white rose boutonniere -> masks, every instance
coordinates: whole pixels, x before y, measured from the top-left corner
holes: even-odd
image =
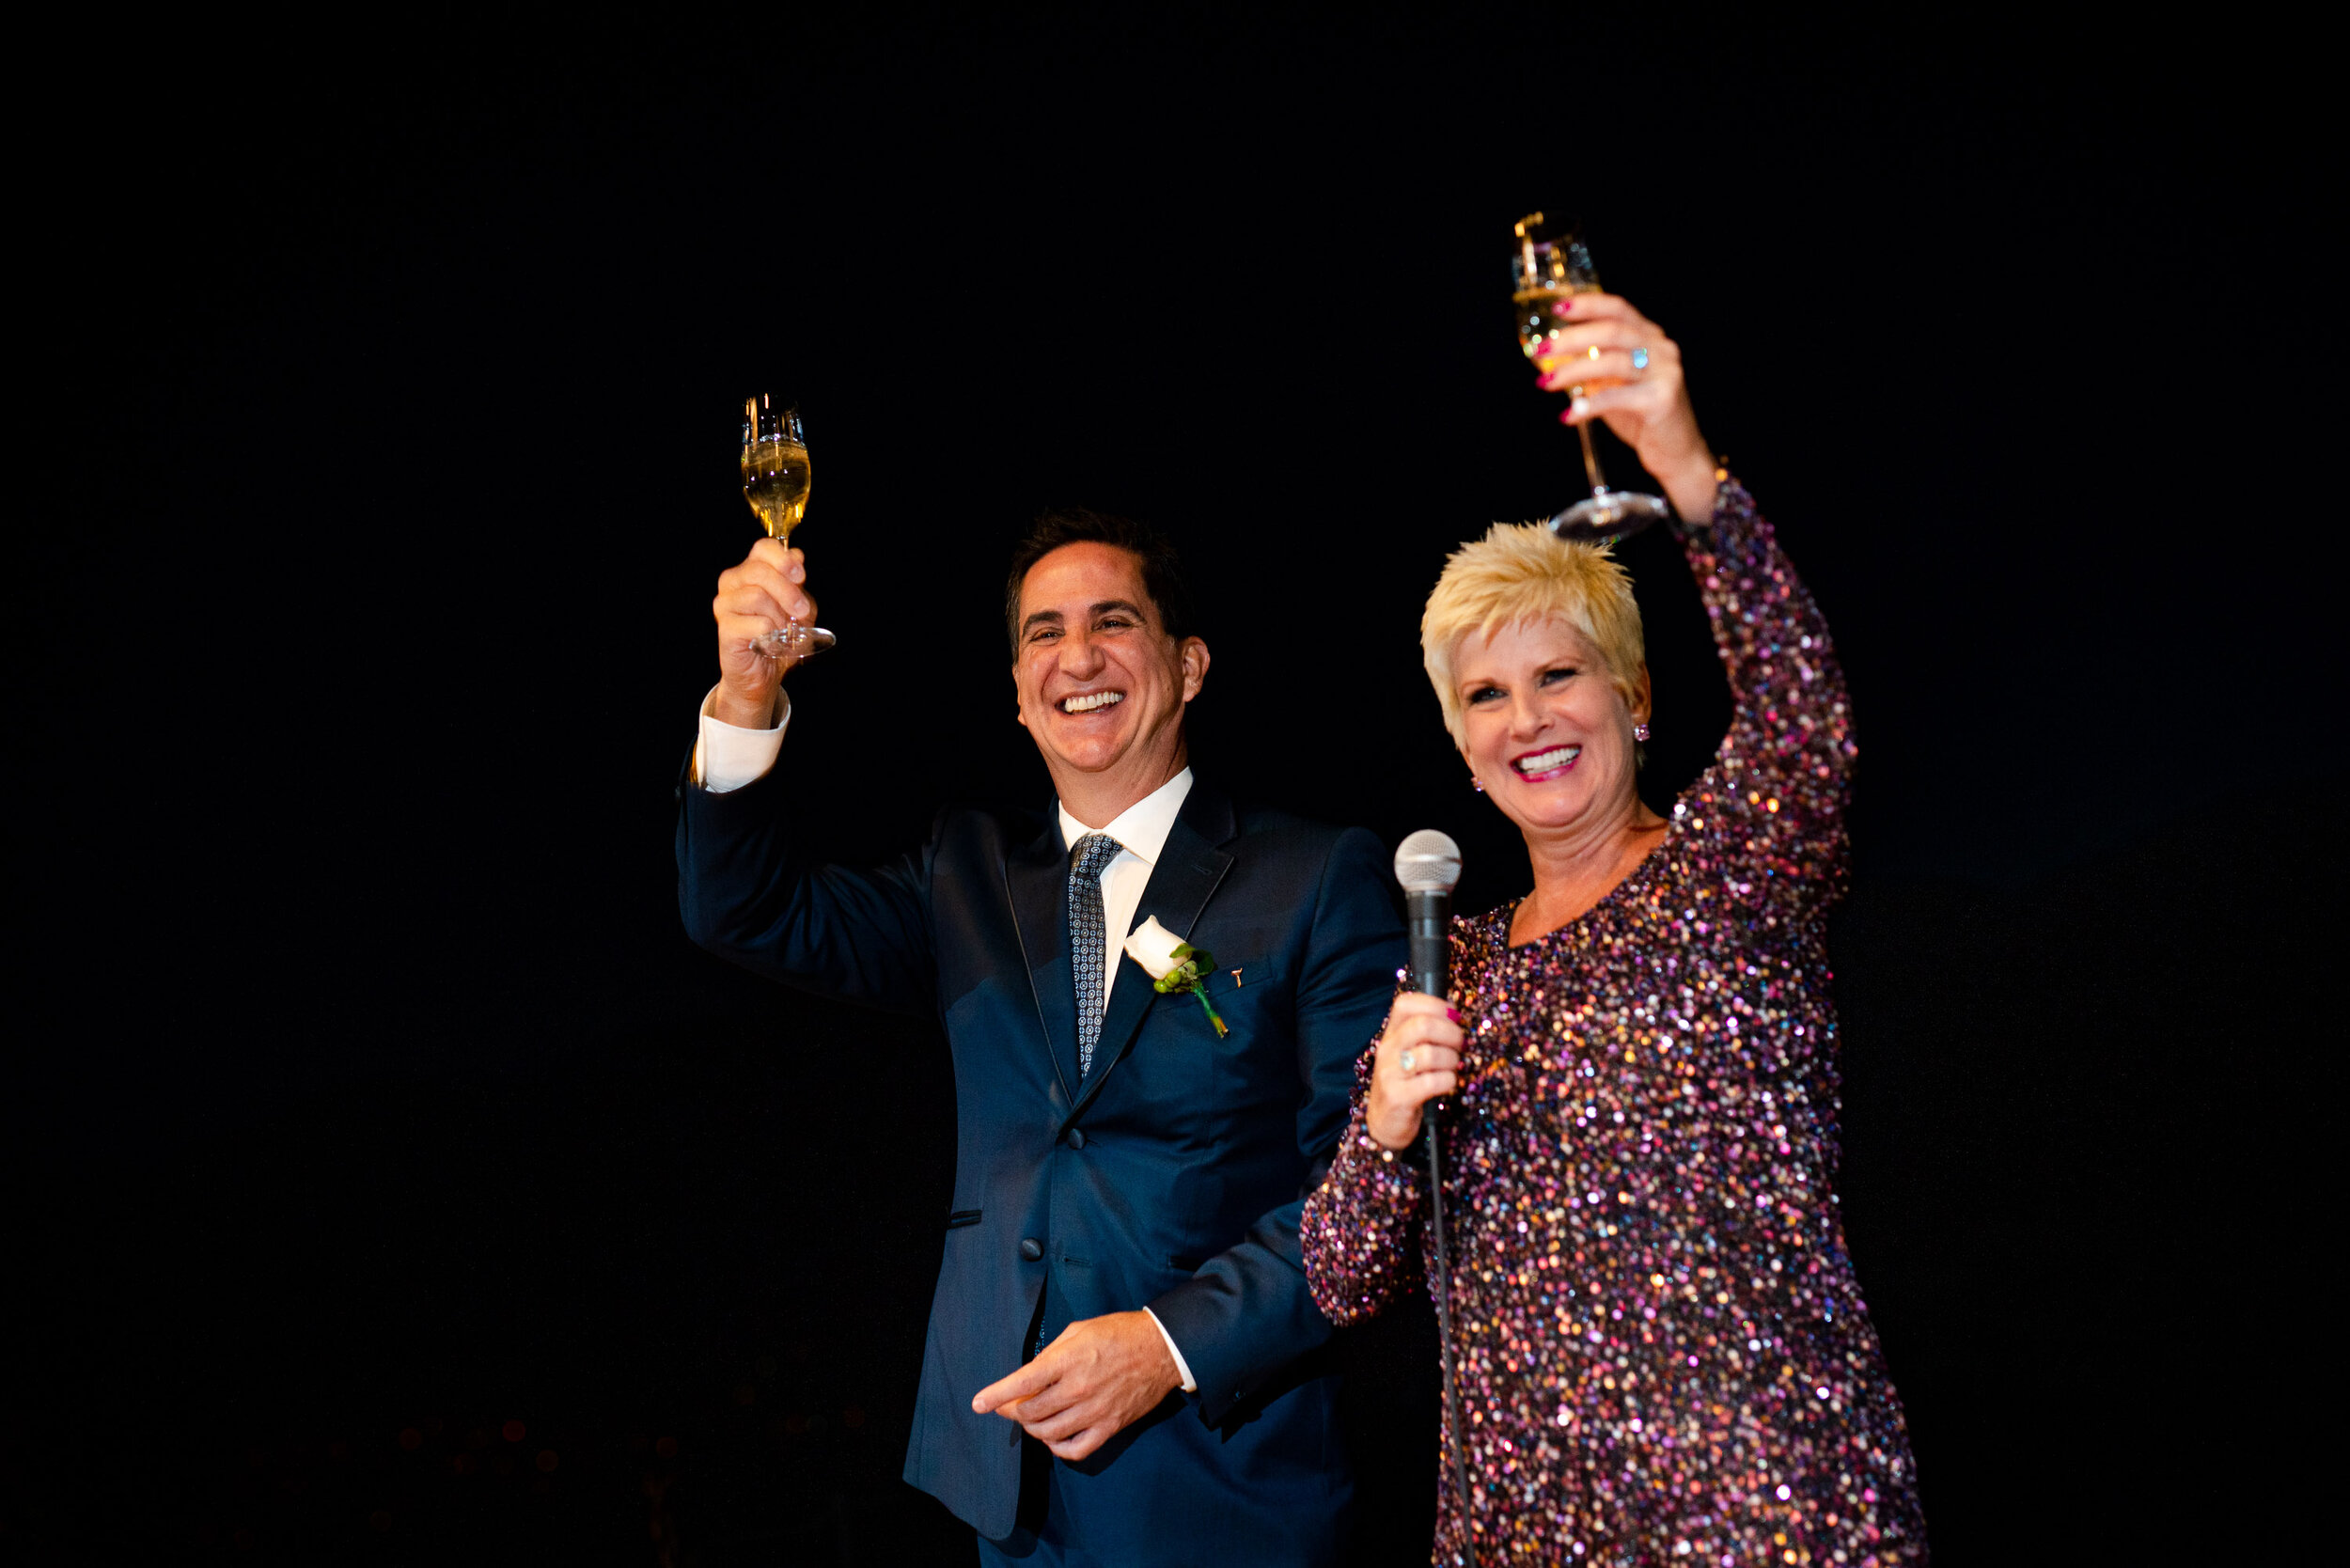
[[[1196,996],[1219,1039],[1230,1032],[1205,996],[1202,980],[1214,965],[1211,953],[1183,942],[1161,926],[1153,916],[1128,936],[1123,949],[1152,978],[1156,991],[1163,994],[1189,993]]]

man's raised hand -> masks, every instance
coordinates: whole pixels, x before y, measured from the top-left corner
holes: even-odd
[[[712,607],[717,630],[721,675],[713,716],[740,728],[763,729],[771,727],[776,687],[795,659],[769,655],[754,644],[757,638],[795,618],[804,625],[812,623],[817,606],[805,588],[806,570],[802,553],[773,539],[758,540],[743,562],[722,573]]]
[[[1183,1383],[1155,1319],[1137,1309],[1073,1323],[1026,1367],[981,1390],[972,1401],[975,1413],[997,1413],[1017,1421],[1058,1458],[1076,1462],[1091,1454],[1123,1427],[1148,1414]]]

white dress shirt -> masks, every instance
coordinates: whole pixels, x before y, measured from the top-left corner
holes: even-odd
[[[1056,803],[1065,844],[1073,848],[1088,832],[1104,832],[1120,843],[1120,851],[1101,872],[1104,919],[1104,1010],[1122,969],[1123,945],[1153,869],[1194,781],[1188,767],[1100,829],[1090,829]],[[775,765],[791,715],[789,698],[778,687],[776,722],[767,729],[750,729],[727,724],[713,715],[717,688],[714,684],[699,710],[699,732],[688,776],[711,793],[727,793],[762,777]],[[1197,1383],[1181,1351],[1154,1312],[1151,1312],[1173,1360],[1185,1393],[1196,1392]]]

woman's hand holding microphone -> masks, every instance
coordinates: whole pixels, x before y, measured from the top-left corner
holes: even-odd
[[[1465,1036],[1459,1014],[1445,999],[1418,992],[1400,996],[1375,1049],[1372,1076],[1365,1109],[1367,1130],[1373,1140],[1388,1150],[1404,1150],[1419,1134],[1426,1103],[1455,1091]]]

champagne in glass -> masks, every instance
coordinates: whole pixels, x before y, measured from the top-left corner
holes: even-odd
[[[804,446],[778,443],[745,448],[743,461],[743,481],[746,500],[769,536],[785,542],[804,515],[811,482],[808,456]]]
[[[1528,361],[1540,359],[1552,336],[1564,325],[1552,309],[1558,300],[1580,293],[1600,291],[1600,284],[1586,243],[1573,225],[1549,226],[1543,212],[1531,212],[1514,226],[1517,248],[1513,258],[1513,302],[1517,337]],[[1622,539],[1670,515],[1668,505],[1657,496],[1608,488],[1595,448],[1590,422],[1576,427],[1591,494],[1550,518],[1549,526],[1562,537],[1597,542]],[[1572,385],[1570,395],[1578,396],[1618,384],[1610,379]]]
[[[799,412],[792,401],[761,395],[744,402],[741,468],[744,498],[768,536],[787,544],[805,515],[810,490],[810,464]],[[757,638],[756,646],[771,657],[801,660],[836,644],[834,635],[822,628],[801,626],[795,619]]]

